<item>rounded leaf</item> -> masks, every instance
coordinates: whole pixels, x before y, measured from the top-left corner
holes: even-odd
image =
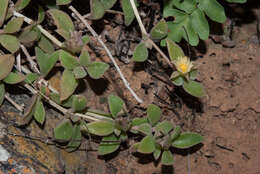
[[[203,137],[200,135],[196,133],[186,132],[184,133],[182,133],[178,138],[173,141],[172,146],[177,148],[184,149],[189,148],[202,142],[203,141]]]
[[[166,150],[162,153],[162,157],[161,162],[163,165],[172,165],[173,163],[173,156],[171,152],[172,151]]]
[[[145,43],[139,43],[135,48],[133,55],[133,61],[140,62],[144,62],[148,57],[148,50],[145,46]]]
[[[9,21],[4,29],[4,33],[14,33],[19,31],[22,25],[24,20],[23,17],[17,17],[19,18],[14,18]]]
[[[158,39],[158,40],[163,38],[167,35],[168,31],[168,26],[165,20],[163,19],[157,23],[152,29],[150,33],[151,38],[154,39]]]
[[[175,78],[171,79],[171,81],[172,81],[174,85],[178,86],[182,86],[184,82],[184,80],[183,76],[180,75]]]
[[[73,73],[72,72],[72,71],[65,69],[62,75],[61,81],[60,84],[60,99],[61,101],[65,100],[71,96],[74,92],[78,84],[77,80],[75,78]]]
[[[66,119],[64,119],[58,126],[54,128],[54,139],[55,137],[56,141],[60,142],[64,143],[62,142],[67,142],[71,139],[73,132],[73,127],[70,120]]]
[[[114,128],[114,123],[109,121],[98,121],[90,123],[89,123],[86,125],[89,132],[92,134],[100,136],[106,136],[111,134],[112,133],[113,133],[115,126]]]
[[[80,66],[77,66],[77,67],[73,69],[73,73],[76,79],[80,79],[84,78],[87,74],[84,68]]]
[[[87,71],[91,78],[96,79],[98,79],[102,77],[105,72],[109,67],[109,65],[103,62],[94,62],[90,64],[87,67]]]
[[[87,105],[87,100],[85,96],[80,95],[76,95],[74,96],[73,97],[72,104],[72,108],[73,112],[81,111],[85,109]]]
[[[220,4],[215,0],[198,0],[199,2],[199,3],[198,7],[202,9],[211,20],[221,23],[225,22],[226,18],[224,9],[221,4]]]
[[[44,123],[45,119],[45,110],[43,104],[40,100],[38,100],[35,107],[34,115],[34,119],[39,123],[42,125]]]
[[[0,13],[0,28],[2,26],[5,20],[6,15],[8,7],[8,4],[9,0],[1,0]]]
[[[5,48],[12,53],[14,53],[19,49],[20,45],[19,41],[15,36],[7,34],[3,34],[1,35],[0,36],[0,44]]]
[[[157,106],[153,104],[149,104],[151,105],[148,105],[147,111],[148,119],[149,123],[153,126],[160,120],[161,114],[161,109]]]
[[[120,97],[112,95],[109,95],[108,100],[109,108],[111,113],[113,117],[116,117],[118,113],[122,110],[124,102],[123,101]]]
[[[173,128],[173,124],[171,122],[164,120],[164,121],[157,124],[155,128],[156,130],[164,134],[165,135],[167,135]]]
[[[101,142],[98,148],[98,154],[101,155],[105,155],[115,152],[120,146],[120,142],[118,137],[116,137],[113,133],[112,135],[104,137],[103,137]]]
[[[67,147],[66,151],[71,152],[77,150],[78,147],[80,146],[82,137],[80,127],[80,125],[76,124],[75,126],[74,124],[72,136],[70,141],[66,147]]]
[[[198,8],[191,14],[191,16],[192,26],[195,32],[199,34],[200,39],[204,40],[208,39],[209,33],[209,25],[207,20],[203,12]]]
[[[131,4],[129,0],[121,0],[121,5],[123,10],[124,16],[124,22],[126,26],[129,26],[135,18],[135,17]]]
[[[170,39],[166,39],[168,51],[171,61],[173,61],[180,57],[184,57],[185,56],[183,51],[181,47],[171,40]]]
[[[64,12],[60,10],[54,9],[50,9],[52,10],[48,10],[48,12],[52,17],[58,29],[61,29],[66,31],[70,33],[71,32],[75,30],[74,27],[73,23],[70,17]]]
[[[153,136],[151,135],[146,135],[148,136],[144,137],[138,146],[138,152],[146,154],[153,153],[155,150],[155,141]]]
[[[157,160],[158,160],[160,156],[162,151],[160,146],[158,145],[156,145],[155,151],[153,153],[154,159]]]
[[[197,97],[203,97],[205,94],[204,90],[201,84],[200,83],[195,81],[190,80],[188,81],[184,81],[183,86],[184,90],[191,95]]]
[[[59,52],[59,58],[63,67],[67,69],[72,70],[78,66],[79,66],[79,63],[77,59],[69,53],[67,51],[61,50]]]
[[[100,19],[104,16],[105,12],[105,9],[103,5],[100,1],[101,0],[90,0],[90,5],[91,11],[90,15],[91,14],[90,18],[95,20]]]
[[[13,67],[15,60],[14,56],[10,54],[5,54],[7,55],[0,55],[0,80],[4,79],[11,71]]]
[[[25,76],[22,74],[18,73],[10,72],[7,77],[4,78],[3,81],[8,84],[16,84],[21,82],[25,80],[26,76]]]

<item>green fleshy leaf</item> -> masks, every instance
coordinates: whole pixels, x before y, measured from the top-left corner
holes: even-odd
[[[165,135],[167,135],[173,128],[173,126],[171,122],[165,120],[165,121],[158,123],[155,128],[157,130],[155,131],[161,132]]]
[[[16,11],[20,11],[29,5],[29,4],[31,0],[19,0],[15,3],[15,7]]]
[[[192,22],[191,17],[189,17],[184,21],[184,25],[183,27],[185,28],[186,32],[184,30],[183,34],[183,38],[193,46],[197,46],[199,42],[199,38],[197,33],[194,30],[192,26]]]
[[[151,135],[152,133],[152,129],[151,125],[147,123],[144,123],[138,126],[137,127],[138,132],[139,132],[145,135]]]
[[[179,23],[167,22],[169,30],[168,35],[167,39],[168,38],[176,42],[180,42],[182,38],[184,33],[183,26],[184,25],[183,22]]]
[[[83,44],[85,44],[89,43],[90,40],[90,36],[86,34],[87,35],[82,36],[82,39],[81,37]]]
[[[149,123],[153,126],[157,124],[160,119],[161,115],[161,109],[157,106],[153,104],[149,104],[151,105],[148,105],[147,112]]]
[[[177,148],[184,149],[189,148],[202,142],[203,141],[203,137],[200,135],[196,133],[186,132],[184,133],[182,133],[178,138],[173,141],[172,146]]]
[[[19,41],[22,43],[27,44],[31,43],[35,41],[38,41],[40,39],[41,33],[37,26],[33,25],[35,26],[29,25],[31,26],[27,26],[26,29],[25,27],[19,37]]]
[[[109,95],[108,100],[109,108],[111,113],[114,118],[116,117],[118,113],[122,110],[124,102],[123,101],[120,97],[112,95]]]
[[[101,2],[99,1],[101,0],[90,0],[91,15],[90,18],[96,20],[100,19],[104,16],[105,12],[105,8]]]
[[[165,20],[163,19],[157,23],[152,29],[150,33],[150,35],[152,39],[156,39],[158,40],[163,38],[167,35],[168,31],[168,26]]]
[[[61,90],[60,93],[60,100],[63,101],[70,97],[74,92],[78,84],[78,83],[73,74],[72,71],[65,69],[62,75],[62,77],[60,85]]]
[[[220,4],[215,0],[198,0],[199,2],[199,3],[198,7],[203,10],[210,19],[216,22],[222,23],[225,22],[226,18],[224,9],[221,4]]]
[[[20,45],[19,41],[15,36],[7,34],[3,34],[1,35],[0,36],[0,44],[5,48],[12,53],[14,53],[19,49]]]
[[[59,5],[66,5],[72,2],[72,0],[56,0],[56,4]]]
[[[195,80],[197,77],[198,71],[195,69],[194,69],[190,71],[189,74],[189,79],[191,80]]]
[[[85,96],[79,95],[75,95],[74,97],[73,95],[72,107],[72,111],[75,112],[81,111],[85,109],[87,105],[87,100]]]
[[[79,63],[77,59],[69,53],[67,51],[61,50],[60,50],[59,54],[59,58],[63,67],[67,69],[72,70],[78,66],[79,66]]]
[[[4,55],[0,55],[0,80],[4,79],[11,71],[13,67],[15,60],[14,56],[10,54],[6,54]]]
[[[73,127],[73,131],[71,139],[67,146],[66,151],[71,152],[75,151],[76,150],[77,150],[81,143],[82,137],[80,127],[80,125],[74,125]]]
[[[21,82],[25,80],[26,77],[22,74],[18,73],[10,72],[7,77],[4,78],[3,81],[8,84],[16,84]]]
[[[87,126],[88,131],[92,134],[99,136],[106,136],[111,134],[112,133],[113,133],[115,127],[113,122],[107,121],[95,121],[97,122],[88,123]]]
[[[184,57],[184,53],[181,47],[171,40],[170,39],[166,39],[168,51],[171,61],[177,60],[177,58],[182,57]]]
[[[77,66],[77,67],[73,69],[73,73],[76,79],[81,79],[85,77],[86,77],[87,73],[85,69],[83,67],[79,66]]]
[[[160,146],[156,144],[155,149],[155,151],[153,153],[154,159],[157,160],[158,160],[160,156],[162,151]]]
[[[183,86],[184,90],[191,95],[197,97],[203,97],[205,94],[204,90],[201,84],[195,81],[189,80],[188,82],[184,81]]]
[[[101,142],[98,148],[98,154],[101,155],[105,155],[115,152],[120,146],[119,138],[112,134],[112,135],[104,137],[103,137]]]
[[[56,32],[66,40],[69,40],[70,38],[70,32],[64,29],[58,28],[60,29],[55,30]]]
[[[44,123],[45,119],[45,110],[42,102],[38,99],[38,100],[35,107],[34,115],[34,119],[39,123],[42,125]]]
[[[209,33],[209,25],[207,20],[203,12],[198,8],[191,14],[192,29],[193,28],[195,32],[199,35],[200,39],[204,40],[208,39]]]
[[[174,0],[173,2],[172,0],[173,5],[179,9],[185,11],[187,13],[191,13],[196,7],[196,1],[194,0],[181,0],[183,1],[178,0]]]
[[[61,142],[62,143],[70,141],[72,137],[73,133],[73,127],[71,121],[68,119],[64,119],[58,126],[54,128],[54,137],[57,142]]]
[[[40,48],[36,47],[35,49],[36,57],[37,62],[40,68],[40,71],[41,73],[44,77],[48,75],[48,74],[52,69],[55,65],[59,57],[59,52],[57,51],[50,55],[43,52]]]
[[[176,126],[174,129],[173,133],[171,135],[171,141],[173,141],[180,136],[181,132],[181,130],[180,126]]]
[[[80,55],[79,60],[80,65],[83,66],[87,66],[91,63],[90,58],[90,56],[87,50],[83,48]]]
[[[0,82],[0,106],[1,106],[5,97],[5,88],[4,84]]]
[[[132,126],[138,126],[144,123],[148,123],[148,122],[147,118],[143,117],[141,118],[134,118],[132,121]]]
[[[67,31],[69,33],[75,30],[73,23],[70,17],[64,12],[60,10],[54,9],[50,9],[52,10],[48,10],[48,12],[52,17],[58,29],[61,29]]]
[[[26,79],[24,81],[29,84],[31,84],[40,77],[39,76],[37,73],[30,73],[26,75]]]
[[[171,79],[171,81],[172,81],[174,85],[178,86],[182,86],[184,82],[184,80],[183,76],[180,75],[175,78]]]
[[[173,163],[173,157],[172,153],[168,150],[166,150],[162,153],[162,157],[161,162],[163,165],[172,165]]]
[[[55,50],[53,45],[51,41],[43,35],[41,35],[41,37],[38,43],[38,45],[41,49],[47,53],[53,53],[54,51]]]
[[[0,13],[0,28],[2,26],[5,20],[6,14],[7,14],[8,4],[8,0],[1,0]]]
[[[138,152],[146,154],[153,153],[155,150],[155,141],[153,136],[151,135],[146,135],[148,136],[144,137],[138,146]]]
[[[4,33],[15,33],[19,31],[20,31],[22,25],[24,20],[23,17],[17,17],[19,18],[15,18],[9,21],[4,29]]]
[[[94,62],[90,64],[87,67],[87,71],[91,78],[96,79],[98,79],[102,77],[105,72],[109,67],[109,65],[103,62]]]
[[[117,0],[100,0],[100,2],[104,5],[102,6],[106,9],[104,10],[107,10],[113,7]]]
[[[44,9],[40,6],[38,8],[38,15],[37,24],[38,24],[42,23],[45,17],[45,13]]]
[[[146,47],[145,48],[145,43],[139,43],[136,47],[133,54],[133,61],[138,62],[144,62],[148,57],[148,51]]]
[[[126,26],[129,26],[135,18],[135,17],[131,4],[129,0],[121,0],[121,5],[123,10],[124,16],[124,22]]]

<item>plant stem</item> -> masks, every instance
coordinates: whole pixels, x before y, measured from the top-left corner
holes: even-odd
[[[29,62],[32,69],[33,70],[35,70],[33,71],[39,74],[40,74],[40,72],[38,68],[37,69],[37,64],[33,61],[29,53],[25,47],[24,45],[20,44],[20,46],[22,49],[22,50],[26,56],[26,57]]]
[[[69,8],[83,23],[88,29],[94,37],[96,37],[98,41],[103,47],[107,53],[109,57],[113,63],[122,80],[126,87],[134,97],[139,103],[143,103],[142,99],[140,99],[134,91],[133,91],[128,82],[125,78],[116,62],[111,53],[102,40],[93,29],[84,18],[73,6],[70,6]]]
[[[47,31],[43,28],[42,27],[41,25],[37,25],[37,27],[41,32],[42,33],[48,38],[55,44],[59,47],[61,47],[59,48],[63,47],[63,43],[62,43],[57,39],[53,36]],[[19,17],[23,17],[25,22],[29,24],[32,24],[33,23],[33,19],[32,21],[31,19],[27,17],[22,14],[19,13],[15,11],[13,11],[14,16]]]
[[[136,18],[142,33],[143,38],[148,38],[148,40],[159,53],[166,61],[171,68],[173,66],[169,59],[161,50],[153,41],[153,40],[150,39],[148,34],[143,24],[139,14],[136,6],[134,0],[130,0],[131,5]]]
[[[5,95],[5,99],[12,104],[15,108],[21,112],[23,112],[24,108],[23,104],[21,105],[17,104],[11,97],[10,99],[9,93],[6,92]]]
[[[142,34],[147,35],[148,35],[148,34],[143,24],[139,14],[136,6],[134,0],[130,0],[131,5],[134,12],[135,16],[137,20],[142,33]]]

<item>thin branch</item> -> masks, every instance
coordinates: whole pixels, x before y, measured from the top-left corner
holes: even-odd
[[[39,74],[40,74],[40,72],[38,68],[37,69],[37,64],[34,62],[29,53],[25,47],[24,45],[20,44],[20,46],[22,50],[26,56],[26,57],[29,62],[31,67],[34,71],[35,72]]]
[[[148,35],[148,34],[143,24],[138,11],[136,6],[134,0],[130,0],[131,5],[134,12],[135,16],[137,20],[142,33],[142,34],[147,35]]]
[[[24,104],[20,105],[15,102],[10,96],[9,93],[6,92],[4,96],[6,100],[12,104],[15,108],[21,112],[23,112],[24,108]]]
[[[53,36],[47,31],[43,28],[42,27],[41,25],[37,25],[38,28],[41,32],[42,33],[48,38],[55,44],[59,47],[63,47],[63,43],[62,43],[57,39]],[[29,24],[32,24],[33,23],[33,19],[32,21],[31,19],[27,17],[22,14],[15,11],[13,11],[14,16],[19,17],[23,17],[25,22]]]
[[[70,6],[69,9],[79,18],[92,34],[93,36],[97,38],[98,41],[103,47],[107,53],[109,57],[113,63],[116,69],[124,83],[126,87],[131,93],[134,97],[139,103],[143,103],[142,99],[140,99],[132,89],[129,84],[127,80],[125,78],[116,62],[111,53],[102,40],[93,29],[84,18],[73,6]]]
[[[170,61],[170,60],[161,50],[153,41],[153,40],[150,39],[148,34],[143,24],[140,16],[136,6],[134,0],[130,0],[131,5],[133,10],[138,23],[141,30],[143,36],[146,36],[143,38],[148,38],[148,42],[150,42],[153,46],[166,61],[171,68],[173,66],[171,62]]]

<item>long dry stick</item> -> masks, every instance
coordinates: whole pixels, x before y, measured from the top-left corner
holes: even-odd
[[[135,92],[133,91],[128,82],[125,78],[116,62],[111,53],[102,40],[98,35],[88,23],[82,15],[72,6],[69,7],[69,8],[83,23],[88,29],[95,38],[97,38],[98,41],[103,47],[107,53],[109,57],[113,63],[122,80],[126,87],[134,97],[139,103],[143,103],[143,100],[139,98]]]
[[[172,66],[172,64],[169,59],[153,41],[153,40],[150,39],[148,34],[143,24],[138,11],[136,6],[134,0],[130,0],[131,5],[134,13],[137,20],[143,36],[147,36],[144,38],[148,38],[148,40],[159,53],[166,61],[171,68]]]

